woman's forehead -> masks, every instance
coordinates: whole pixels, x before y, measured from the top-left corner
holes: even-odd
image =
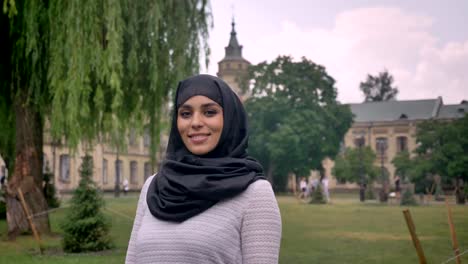
[[[218,104],[218,103],[211,99],[206,96],[202,95],[197,95],[191,97],[180,106],[179,108],[185,108],[202,107],[206,107],[215,106],[223,108]]]

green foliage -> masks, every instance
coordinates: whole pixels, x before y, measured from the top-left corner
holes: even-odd
[[[55,139],[66,137],[68,145],[73,148],[82,140],[89,142],[100,136],[116,147],[123,148],[126,144],[124,138],[130,127],[141,133],[146,125],[151,137],[151,157],[156,157],[163,119],[162,111],[166,106],[167,98],[181,78],[198,72],[200,59],[204,53],[208,65],[208,30],[211,25],[211,12],[207,0],[181,1],[136,1],[126,0],[108,1],[104,0],[88,1],[24,1],[4,0],[4,8],[0,15],[1,36],[0,91],[0,128],[4,133],[0,133],[0,152],[3,156],[12,157],[14,142],[14,108],[15,102],[33,109],[41,118],[49,120],[51,136]]]
[[[437,201],[444,201],[445,197],[445,195],[443,191],[442,187],[440,183],[436,183],[435,187],[434,198]]]
[[[371,184],[368,184],[365,193],[365,199],[368,200],[375,200],[376,198],[376,197],[375,193]]]
[[[335,175],[336,179],[341,182],[360,183],[361,181],[361,173],[364,174],[364,182],[368,185],[375,181],[380,174],[380,168],[374,165],[374,162],[376,158],[376,155],[370,147],[366,146],[367,147],[357,148],[346,148],[344,152],[336,157],[335,161],[335,165],[331,174]]]
[[[248,78],[250,86],[243,88],[249,90],[251,96],[246,102],[246,107],[249,117],[250,131],[249,150],[250,154],[260,160],[267,171],[271,171],[272,175],[283,178],[292,172],[299,176],[309,175],[311,169],[322,169],[321,161],[326,157],[333,157],[337,154],[341,140],[352,123],[352,114],[348,107],[340,104],[336,99],[337,95],[334,79],[327,74],[324,67],[304,58],[297,62],[287,56],[282,56],[270,63],[263,62],[250,68]],[[273,184],[278,190],[286,186],[276,186],[276,179]]]
[[[309,203],[314,204],[323,204],[327,203],[326,198],[323,192],[323,189],[322,184],[317,184],[317,186],[313,192],[312,192],[310,201],[309,202]]]
[[[457,183],[461,181],[468,181],[468,115],[465,114],[463,118],[450,121],[443,121],[433,120],[424,122],[418,125],[416,138],[419,145],[415,152],[417,153],[419,161],[415,165],[423,166],[425,170],[429,171],[442,177],[442,181],[446,183],[453,183],[455,188],[458,188]],[[441,188],[438,183],[436,191],[441,192]]]
[[[396,99],[396,95],[398,94],[398,88],[392,86],[394,79],[392,75],[386,70],[379,73],[378,76],[373,76],[369,74],[366,81],[360,83],[360,89],[364,94],[365,98],[365,102],[387,101]]]
[[[4,195],[5,195],[2,188],[1,190],[0,188],[0,219],[6,219],[6,204],[4,199]]]
[[[108,249],[113,246],[109,233],[110,225],[109,221],[105,218],[101,210],[104,205],[104,201],[97,189],[92,179],[92,174],[93,168],[92,157],[87,155],[83,159],[80,171],[81,179],[78,187],[74,192],[71,201],[71,208],[68,212],[67,216],[62,223],[62,227],[64,232],[63,243],[63,249],[67,252],[75,252],[98,251]]]
[[[400,176],[401,181],[403,182],[405,181],[410,170],[412,166],[412,162],[408,151],[402,151],[396,155],[392,161],[392,163],[395,167],[395,174]]]
[[[400,205],[418,205],[418,204],[415,198],[414,199],[414,194],[410,188],[406,188],[402,194],[401,198]]]

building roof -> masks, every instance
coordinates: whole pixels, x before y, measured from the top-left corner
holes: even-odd
[[[378,102],[366,102],[358,104],[349,104],[351,110],[355,116],[355,122],[395,121],[400,120],[415,120],[428,119],[437,117],[439,108],[442,103],[442,99],[440,97],[436,99],[419,100],[395,101],[397,100]]]
[[[235,30],[235,23],[234,18],[231,24],[232,26],[232,30],[231,30],[229,43],[227,47],[225,47],[225,56],[220,62],[220,63],[224,61],[244,61],[250,64],[249,62],[242,57],[242,50],[243,46],[239,44],[238,40],[237,39],[237,34]]]
[[[441,96],[435,99],[417,100],[407,100],[397,101],[397,100],[377,102],[366,102],[358,104],[348,104],[352,112],[355,116],[355,122],[383,122],[403,120],[416,120],[439,119],[451,119],[463,117],[468,111],[468,102],[464,100],[459,104],[444,105]]]
[[[459,104],[447,105],[442,105],[438,116],[439,119],[448,119],[459,118],[463,117],[467,112],[468,114],[468,103],[467,101],[463,101]]]

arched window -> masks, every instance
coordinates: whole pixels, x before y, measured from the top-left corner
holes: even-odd
[[[103,159],[102,168],[102,184],[107,184],[108,182],[108,163],[107,159]]]
[[[69,182],[70,180],[70,158],[68,154],[64,154],[60,155],[60,178],[62,181]]]
[[[116,179],[115,177],[116,182],[119,181],[117,182],[121,183],[124,177],[123,174],[123,164],[122,160],[116,160],[115,162],[115,166],[116,170],[115,175]],[[117,177],[117,173],[118,171],[118,175]]]
[[[407,151],[408,149],[408,140],[406,136],[400,136],[396,138],[397,147],[397,151],[398,153],[403,151]]]
[[[137,161],[131,161],[130,164],[130,183],[135,184],[137,183]]]
[[[388,147],[388,139],[384,137],[378,137],[380,138],[376,138],[376,142],[375,149],[378,155],[385,155]]]

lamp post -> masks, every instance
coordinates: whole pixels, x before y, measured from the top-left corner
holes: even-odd
[[[365,179],[363,163],[363,151],[362,149],[365,144],[365,139],[364,137],[365,133],[361,131],[354,134],[355,138],[355,144],[358,146],[359,150],[359,162],[360,190],[359,195],[360,193],[360,201],[363,202],[365,201],[365,190],[366,188],[365,183]]]
[[[380,201],[383,202],[387,201],[387,193],[386,188],[387,190],[387,185],[385,177],[384,157],[385,152],[388,146],[387,145],[387,140],[384,138],[378,138],[376,144],[377,142],[377,148],[380,154],[381,162],[381,175],[382,185],[382,189],[380,193]]]

